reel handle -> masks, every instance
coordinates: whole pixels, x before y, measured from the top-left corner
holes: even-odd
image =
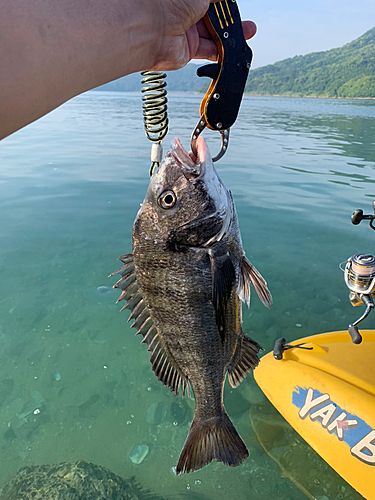
[[[348,328],[348,331],[351,337],[353,343],[358,345],[359,344],[362,342],[362,336],[361,336],[357,327],[356,325],[350,324]]]
[[[351,220],[354,225],[358,225],[363,220],[369,220],[370,222],[370,227],[375,230],[375,226],[373,224],[373,223],[375,219],[375,212],[374,215],[364,215],[362,209],[358,209],[353,212],[353,213],[351,217]],[[375,200],[373,203],[374,213],[375,211]]]
[[[349,325],[348,331],[351,337],[354,344],[359,344],[362,342],[362,338],[357,327],[357,325],[365,319],[370,313],[375,306],[371,295],[367,294],[360,294],[360,298],[365,305],[366,309],[362,316],[353,323]]]
[[[359,210],[354,211],[351,217],[351,221],[353,225],[358,225],[363,219],[363,210],[361,209],[357,209]]]

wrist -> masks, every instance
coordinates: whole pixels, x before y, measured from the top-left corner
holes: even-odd
[[[100,15],[96,19],[97,25],[92,27],[90,31],[96,31],[92,41],[93,47],[89,48],[89,57],[93,56],[90,63],[88,59],[88,75],[89,79],[95,74],[94,78],[97,79],[97,84],[93,85],[88,80],[88,87],[91,88],[132,73],[148,69],[154,66],[161,43],[161,34],[163,30],[163,21],[158,0],[137,0],[136,7],[134,0],[120,0],[112,12],[106,12],[104,18]]]

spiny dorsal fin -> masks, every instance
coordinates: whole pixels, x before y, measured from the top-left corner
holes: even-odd
[[[224,342],[227,304],[232,291],[235,280],[235,271],[231,260],[229,254],[222,256],[215,256],[211,249],[209,252],[211,263],[213,294],[212,298],[215,311],[215,317],[221,338]]]
[[[262,303],[268,308],[272,306],[272,297],[270,292],[267,287],[267,283],[257,270],[248,260],[244,255],[242,258],[237,292],[240,299],[249,306],[250,304],[250,283],[253,285]]]
[[[188,397],[190,397],[190,390],[188,380],[177,367],[172,357],[167,350],[162,341],[152,320],[150,312],[138,289],[138,285],[136,279],[132,254],[123,255],[119,260],[125,265],[110,275],[111,276],[118,274],[122,277],[116,283],[112,288],[119,288],[122,292],[117,302],[125,300],[125,304],[120,311],[128,309],[132,312],[128,320],[134,320],[131,326],[137,329],[137,334],[141,334],[143,337],[142,343],[146,343],[151,354],[150,361],[152,365],[152,369],[160,381],[169,388],[177,397],[180,391],[183,398],[186,389]]]
[[[247,373],[251,372],[259,363],[257,355],[258,351],[263,349],[258,343],[243,334],[241,341],[239,343],[231,363],[228,368],[228,379],[231,386],[235,388],[239,385]]]

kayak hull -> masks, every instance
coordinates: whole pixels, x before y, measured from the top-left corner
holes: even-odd
[[[255,379],[266,396],[282,415],[305,440],[323,459],[355,489],[368,500],[375,500],[375,330],[361,331],[363,342],[358,345],[353,345],[347,332],[342,331],[316,335],[295,341],[290,344],[296,346],[302,344],[309,349],[294,348],[283,352],[283,360],[275,360],[271,352],[264,356],[254,374]]]

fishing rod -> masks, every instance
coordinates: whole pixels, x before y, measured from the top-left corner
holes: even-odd
[[[191,137],[191,150],[196,157],[196,142],[199,136],[206,127],[214,131],[218,131],[221,136],[221,148],[218,154],[212,159],[215,163],[224,155],[228,148],[230,127],[236,122],[252,60],[252,51],[247,44],[243,33],[241,17],[236,0],[223,0],[217,3],[211,4],[203,20],[217,47],[217,62],[213,63],[198,68],[197,73],[198,77],[208,77],[212,79],[211,83],[200,105],[200,117]],[[150,177],[158,167],[163,156],[162,141],[168,133],[169,125],[167,111],[166,73],[155,71],[143,71],[142,91],[144,126],[146,135],[152,143]]]
[[[359,253],[350,257],[339,265],[340,269],[344,272],[344,278],[346,285],[349,289],[349,300],[353,307],[361,305],[365,305],[366,308],[363,314],[355,321],[348,326],[348,331],[354,344],[361,344],[363,339],[358,329],[358,325],[368,316],[375,307],[374,301],[375,293],[375,257],[367,253]],[[304,342],[297,345],[286,344],[285,338],[281,338],[276,340],[273,351],[273,355],[276,360],[282,360],[284,352],[289,349],[312,349],[306,346]],[[358,225],[363,220],[369,221],[369,225],[374,231],[375,212],[375,200],[372,204],[374,214],[364,215],[363,210],[359,209],[352,213],[351,220],[354,225]]]

